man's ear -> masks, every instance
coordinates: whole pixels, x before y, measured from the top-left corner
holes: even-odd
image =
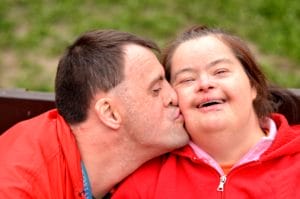
[[[115,107],[112,101],[112,99],[108,98],[102,98],[98,100],[95,105],[95,109],[97,113],[99,119],[107,126],[113,129],[117,129],[120,127],[121,123],[121,116],[118,110],[117,111],[117,107]]]

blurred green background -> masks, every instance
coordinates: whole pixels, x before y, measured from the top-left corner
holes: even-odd
[[[92,29],[109,28],[132,32],[154,40],[162,47],[169,39],[174,37],[176,33],[191,25],[198,24],[206,24],[210,26],[220,27],[241,37],[248,42],[267,75],[271,81],[283,87],[300,88],[300,28],[299,24],[300,18],[300,3],[296,0],[251,0],[247,1],[239,0],[129,0],[104,0],[94,1],[90,0],[84,1],[79,0],[67,1],[43,1],[33,0],[29,1],[13,0],[1,0],[0,9],[0,88],[24,88],[29,90],[46,91],[53,91],[54,78],[58,61],[65,48],[77,38],[81,33]]]

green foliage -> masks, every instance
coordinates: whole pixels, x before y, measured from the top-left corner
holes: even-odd
[[[31,90],[42,91],[47,91],[50,89],[48,88],[53,88],[53,86],[48,84],[50,81],[49,75],[48,77],[46,72],[45,74],[43,71],[43,67],[37,64],[34,64],[29,62],[25,60],[25,61],[21,63],[21,66],[26,69],[24,70],[22,70],[23,75],[22,73],[15,81],[15,84],[17,88],[30,88]]]
[[[42,90],[53,91],[53,71],[50,75],[48,71],[43,69],[45,61],[53,64],[53,60],[58,60],[66,47],[80,34],[91,29],[108,28],[118,29],[135,33],[155,40],[162,46],[180,31],[189,26],[200,23],[223,28],[240,36],[251,44],[255,44],[260,56],[285,58],[286,63],[278,62],[274,59],[264,60],[263,68],[270,80],[284,87],[300,87],[299,75],[300,71],[300,27],[298,23],[300,19],[300,4],[295,0],[263,0],[253,0],[249,1],[231,0],[151,0],[91,0],[87,1],[71,0],[52,1],[48,0],[2,0],[0,7],[0,79],[5,75],[5,71],[10,70],[9,62],[2,52],[13,52],[15,66],[19,71],[15,78],[0,82],[0,86],[7,85],[35,90]],[[57,68],[54,64],[49,67]]]

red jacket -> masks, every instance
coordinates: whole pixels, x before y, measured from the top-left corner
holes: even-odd
[[[221,198],[223,199],[266,198],[275,199],[300,198],[300,125],[291,127],[288,124],[286,120],[282,115],[274,114],[272,118],[276,123],[278,130],[275,140],[269,148],[261,156],[259,160],[250,162],[232,169],[226,177],[223,191],[217,191],[220,181],[220,174],[213,168],[197,157],[191,148],[188,146],[150,161],[144,165],[122,183],[116,191],[112,198],[115,199],[119,198],[126,199],[142,198],[157,199],[174,199],[178,198],[183,199],[205,198],[214,199]]]
[[[83,189],[83,183],[80,162],[80,156],[75,139],[69,127],[56,110],[51,110],[32,119],[19,123],[0,136],[0,198],[25,198],[48,199],[61,199],[84,198]]]

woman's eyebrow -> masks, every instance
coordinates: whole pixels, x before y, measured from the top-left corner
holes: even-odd
[[[207,68],[214,66],[220,63],[232,63],[232,61],[230,59],[226,58],[220,58],[218,59],[217,59],[211,62],[206,65]]]
[[[189,72],[194,72],[195,70],[195,69],[188,67],[186,68],[184,68],[178,71],[174,74],[174,78],[175,80],[178,76],[179,75],[182,73]]]
[[[226,58],[219,58],[209,63],[205,66],[205,68],[209,68],[216,65],[220,63],[232,63],[232,61],[230,59]],[[191,73],[195,72],[195,69],[191,67],[186,67],[182,69],[181,69],[174,74],[174,78],[171,78],[175,80],[180,74],[187,72],[191,72]]]

